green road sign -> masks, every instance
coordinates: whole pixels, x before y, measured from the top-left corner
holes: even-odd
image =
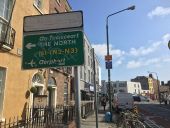
[[[24,36],[23,47],[22,70],[23,69],[27,69],[46,68],[64,66],[71,66],[82,65],[84,62],[84,57],[83,32],[81,31],[73,31],[71,32],[66,32],[54,33],[46,34],[32,35],[28,35]]]

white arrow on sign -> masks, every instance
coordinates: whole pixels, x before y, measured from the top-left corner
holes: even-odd
[[[31,49],[32,47],[36,47],[36,45],[31,43],[29,43],[25,46],[27,49]]]
[[[35,67],[33,66],[37,64],[35,63],[32,59],[30,63],[27,63],[31,65],[31,67]]]

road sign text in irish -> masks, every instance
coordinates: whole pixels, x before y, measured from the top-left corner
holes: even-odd
[[[71,66],[82,65],[84,62],[84,53],[83,36],[83,32],[81,31],[74,31],[70,32],[66,32],[54,33],[44,34],[32,35],[28,35],[24,36],[23,47],[22,69],[27,69],[46,68],[52,67],[67,66]]]

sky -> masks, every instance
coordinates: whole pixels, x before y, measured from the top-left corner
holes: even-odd
[[[129,81],[137,76],[147,76],[149,75],[148,71],[153,72],[153,76],[158,78],[161,81],[167,82],[170,78],[170,51],[168,47],[168,42],[170,39],[170,0],[68,0],[73,11],[83,10],[83,15],[84,31],[89,41],[94,49],[100,63],[101,69],[101,79],[108,81],[108,72],[105,66],[105,58],[104,58],[107,53],[106,30],[106,17],[111,14],[129,7],[135,4],[135,10],[127,10],[112,16],[108,18],[109,38],[109,50],[112,57],[112,69],[110,70],[111,74],[111,81],[119,80],[120,81]]]

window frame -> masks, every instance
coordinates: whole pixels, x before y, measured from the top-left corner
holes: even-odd
[[[34,0],[34,4],[37,8],[42,9],[42,7],[43,1],[41,0]],[[40,5],[39,6],[39,4],[40,4]]]
[[[0,7],[2,7],[2,15],[0,15],[1,19],[4,21],[5,21],[9,22],[12,11],[14,0],[5,0],[0,2],[2,2],[2,3]],[[0,9],[0,11],[1,11],[1,10]]]
[[[3,99],[0,99],[0,119],[1,119],[3,115],[2,116],[3,112],[3,107],[4,97],[5,85],[6,79],[7,69],[3,67],[0,67],[0,74],[2,70],[2,75],[3,73],[1,81],[2,85],[1,93],[2,91],[1,95],[2,93],[2,97],[0,97],[1,98]]]
[[[64,82],[64,104],[67,104],[68,102],[68,83],[66,82]]]

